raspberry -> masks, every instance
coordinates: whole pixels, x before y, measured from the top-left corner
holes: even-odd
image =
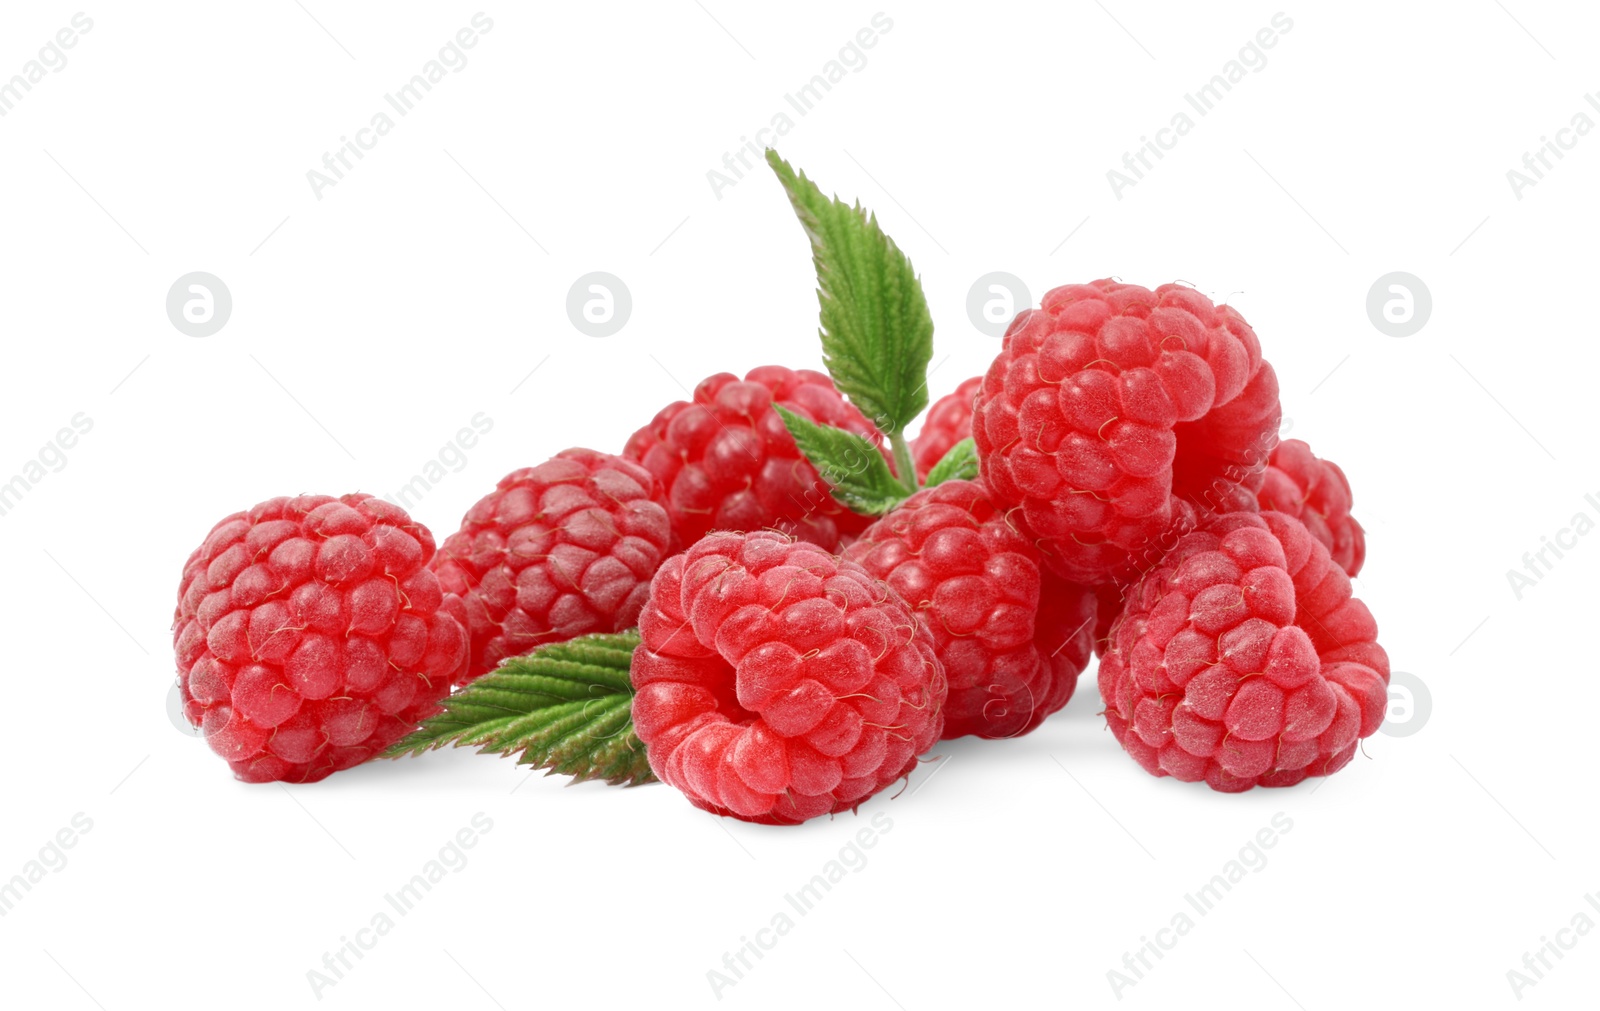
[[[748,531],[776,529],[831,550],[869,525],[872,518],[855,515],[839,504],[803,456],[772,405],[775,401],[789,410],[812,421],[849,430],[881,444],[881,436],[860,412],[844,401],[827,376],[811,371],[769,366],[752,369],[742,381],[728,372],[711,376],[696,386],[692,403],[674,402],[630,438],[622,455],[652,471],[666,489],[673,530],[681,546],[689,546],[713,529]]]
[[[185,714],[244,782],[312,782],[376,756],[434,712],[467,659],[466,633],[444,609],[446,598],[427,563],[434,552],[433,536],[399,507],[368,495],[275,497],[218,523],[185,564],[174,622],[174,643]]]
[[[791,824],[856,806],[908,772],[942,734],[946,685],[931,637],[899,598],[860,566],[774,531],[750,533],[715,532],[665,563],[652,582],[650,599],[640,618],[641,643],[632,657],[633,723],[656,776],[680,789],[696,806],[717,814],[770,824]]]
[[[1351,761],[1359,740],[1376,732],[1387,711],[1388,656],[1376,640],[1377,627],[1365,604],[1352,597],[1349,578],[1305,525],[1287,513],[1228,513],[1182,538],[1159,566],[1131,588],[1100,666],[1099,683],[1110,729],[1126,751],[1153,775],[1205,782],[1218,791],[1237,792],[1256,786],[1290,786],[1310,776],[1330,775]]]
[[[1041,588],[1041,563],[1030,542],[1012,527],[981,483],[952,480],[914,494],[869,528],[843,554],[896,591],[932,634],[935,652],[943,665],[950,690],[945,709],[945,739],[971,735],[1006,739],[1028,732],[1069,701],[1090,651],[1095,600],[1092,592],[1052,578]]]
[[[1271,452],[1277,444],[1282,411],[1276,373],[1265,360],[1238,397],[1214,409],[1199,421],[1175,426],[1177,448],[1173,464],[1173,493],[1194,506],[1204,516],[1240,511],[1257,511],[1257,492],[1263,483]]]
[[[956,444],[972,435],[972,421],[975,398],[983,380],[983,376],[975,376],[961,383],[956,390],[936,401],[928,411],[917,438],[911,444],[913,459],[919,478],[925,478],[930,471]]]
[[[1363,527],[1350,515],[1352,500],[1350,485],[1343,471],[1336,464],[1315,457],[1306,443],[1300,440],[1284,440],[1273,452],[1263,485],[1258,495],[1260,509],[1280,511],[1299,518],[1319,541],[1328,548],[1333,559],[1350,577],[1358,574],[1364,562],[1365,540]]]
[[[1276,379],[1249,325],[1229,306],[1216,306],[1195,290],[1171,283],[1155,290],[1105,280],[1048,291],[1039,307],[1015,318],[979,392],[973,424],[982,477],[1000,501],[1021,506],[1019,524],[1033,535],[1048,566],[1066,579],[1086,584],[1133,576],[1138,554],[1183,521],[1185,501],[1207,512],[1237,508],[1254,499],[1275,437],[1279,416]]]
[[[650,579],[671,550],[671,531],[662,488],[649,471],[634,463],[589,449],[569,449],[540,465],[512,472],[466,513],[460,529],[446,539],[432,565],[446,591],[459,596],[462,610],[456,613],[470,633],[471,658],[462,680],[469,681],[495,668],[505,658],[522,654],[534,647],[596,632],[617,632],[633,626],[648,594]]]

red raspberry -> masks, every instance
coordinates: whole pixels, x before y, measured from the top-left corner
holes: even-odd
[[[1100,666],[1099,682],[1110,730],[1127,751],[1152,775],[1207,782],[1213,789],[1232,793],[1256,786],[1290,786],[1310,776],[1330,775],[1351,761],[1359,740],[1375,732],[1386,715],[1389,662],[1368,607],[1352,596],[1349,578],[1331,559],[1326,548],[1294,516],[1270,512],[1228,514],[1185,536],[1161,564],[1131,589]]]
[[[645,468],[616,456],[585,449],[569,449],[540,465],[512,472],[468,511],[459,530],[446,539],[432,565],[446,591],[461,598],[460,617],[471,635],[471,660],[461,680],[468,681],[496,668],[504,658],[521,655],[534,647],[597,632],[617,632],[634,626],[649,591],[649,581],[671,550],[670,525],[661,486]]]
[[[713,533],[667,561],[653,580],[649,602],[640,617],[641,644],[632,656],[633,722],[656,776],[683,791],[694,805],[717,814],[770,824],[789,824],[854,807],[910,771],[942,733],[946,683],[930,635],[899,598],[859,566],[776,532]]]
[[[1335,463],[1315,457],[1306,443],[1300,440],[1284,440],[1273,452],[1263,485],[1257,496],[1261,510],[1275,510],[1296,516],[1329,551],[1334,561],[1352,577],[1358,574],[1364,562],[1365,540],[1363,527],[1350,515],[1352,500],[1350,485],[1343,471]]]
[[[937,400],[928,411],[918,435],[911,445],[913,459],[919,478],[925,478],[930,471],[956,444],[972,435],[972,421],[975,399],[983,380],[983,376],[975,376],[961,383],[955,391]]]
[[[1173,464],[1173,493],[1194,506],[1202,517],[1238,511],[1254,512],[1257,508],[1256,492],[1263,484],[1270,454],[1277,444],[1282,412],[1277,377],[1270,363],[1265,361],[1238,396],[1212,410],[1197,422],[1176,425],[1177,449]]]
[[[1095,600],[1092,592],[1052,578],[1041,589],[1041,563],[1030,542],[1012,527],[981,483],[952,480],[914,494],[866,530],[843,554],[899,593],[930,632],[949,685],[944,737],[1010,738],[1030,731],[1068,702],[1090,653]]]
[[[872,518],[856,515],[839,504],[801,453],[772,405],[774,401],[806,419],[852,431],[880,444],[881,436],[860,412],[844,401],[825,374],[767,365],[751,370],[743,381],[728,372],[711,376],[696,386],[693,402],[674,402],[630,438],[622,455],[648,468],[666,488],[673,530],[680,544],[687,547],[713,529],[749,531],[775,528],[830,550],[869,525]]]
[[[999,500],[1022,507],[1018,523],[1034,536],[1047,564],[1065,578],[1086,584],[1133,576],[1141,565],[1137,555],[1185,519],[1181,502],[1190,501],[1206,512],[1237,508],[1253,498],[1275,438],[1279,416],[1276,379],[1249,325],[1229,306],[1216,306],[1195,290],[1171,283],[1155,290],[1105,280],[1048,291],[1040,309],[1024,311],[1013,322],[979,393],[973,425],[982,476]]]
[[[275,498],[219,522],[185,564],[174,622],[174,643],[185,714],[244,782],[312,782],[375,757],[434,711],[468,658],[465,631],[447,612],[437,577],[425,566],[435,550],[432,535],[397,506],[368,495]]]

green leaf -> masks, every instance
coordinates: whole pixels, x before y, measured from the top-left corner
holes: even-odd
[[[927,404],[926,372],[932,353],[932,321],[922,287],[907,257],[880,228],[874,215],[834,198],[827,198],[805,174],[797,172],[770,148],[766,157],[785,189],[811,243],[818,284],[823,352],[827,368],[838,389],[884,433],[894,438]]]
[[[442,701],[438,713],[385,752],[385,757],[417,755],[449,745],[478,747],[481,752],[520,756],[519,762],[573,777],[575,782],[599,779],[611,784],[637,784],[655,781],[630,718],[633,690],[629,675],[632,653],[641,640],[636,630],[617,634],[596,634],[538,647],[526,655],[512,658]]]
[[[855,512],[867,515],[882,515],[911,493],[892,473],[878,448],[860,435],[831,426],[819,425],[779,405],[773,404],[807,460],[811,462],[839,502]]]
[[[955,444],[938,462],[930,471],[926,480],[926,486],[931,487],[948,480],[974,480],[979,475],[978,460],[974,440],[970,437]]]

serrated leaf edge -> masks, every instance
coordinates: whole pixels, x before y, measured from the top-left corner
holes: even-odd
[[[478,747],[478,752],[517,757],[519,762],[573,777],[574,783],[598,779],[613,785],[635,785],[656,780],[642,760],[644,746],[632,732],[631,717],[632,686],[628,674],[632,653],[639,641],[637,632],[598,634],[536,648],[528,654],[507,659],[502,665],[444,699],[436,713],[383,753],[385,758],[418,755],[445,747]]]

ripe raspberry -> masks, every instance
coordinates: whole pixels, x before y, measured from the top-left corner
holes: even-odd
[[[972,435],[972,421],[975,399],[983,380],[983,376],[975,376],[961,383],[956,390],[936,401],[928,411],[917,438],[911,443],[912,455],[919,478],[925,478],[929,472],[956,444]]]
[[[804,418],[861,434],[878,444],[882,437],[856,409],[844,401],[825,374],[768,366],[754,369],[742,381],[728,372],[711,376],[696,386],[693,402],[674,402],[630,438],[622,456],[651,470],[666,490],[673,531],[682,547],[690,545],[713,529],[749,531],[774,528],[830,550],[869,525],[872,518],[855,515],[839,504],[798,449],[772,404],[776,402]]]
[[[1161,564],[1131,589],[1100,666],[1099,682],[1110,730],[1127,751],[1152,775],[1207,782],[1213,789],[1231,793],[1257,786],[1290,786],[1310,776],[1330,775],[1351,761],[1359,739],[1374,734],[1386,715],[1389,662],[1370,612],[1351,592],[1349,577],[1332,561],[1326,548],[1294,516],[1270,512],[1228,514],[1185,536]]]
[[[694,805],[717,814],[770,824],[789,824],[854,807],[913,769],[919,756],[940,738],[947,684],[930,635],[899,598],[859,566],[774,531],[747,533],[715,532],[665,563],[652,582],[650,599],[640,618],[641,644],[632,657],[633,722],[655,775],[683,791]]]
[[[943,737],[1009,738],[1029,732],[1069,700],[1090,652],[1095,600],[1092,592],[1052,578],[1041,589],[1041,563],[1030,542],[1012,527],[981,483],[952,480],[914,494],[869,528],[843,554],[899,593],[930,632],[949,685]]]
[[[1350,577],[1358,574],[1364,562],[1365,540],[1363,527],[1350,515],[1352,497],[1349,481],[1335,463],[1315,457],[1306,443],[1300,440],[1284,440],[1273,452],[1263,485],[1257,496],[1261,510],[1276,510],[1299,518],[1319,541],[1328,548],[1333,559]]]
[[[617,632],[633,626],[649,592],[649,581],[671,550],[670,524],[660,483],[643,467],[615,456],[586,449],[569,449],[540,465],[512,472],[468,511],[459,530],[447,538],[431,565],[446,592],[460,596],[459,616],[471,636],[471,660],[461,679],[468,682],[533,647],[596,632]]]
[[[432,535],[397,506],[363,494],[275,498],[219,522],[185,564],[174,622],[174,643],[185,714],[244,782],[311,782],[374,757],[431,714],[467,661],[465,630],[446,611],[438,579],[425,565],[435,551]]]
[[[1276,379],[1249,325],[1229,306],[1216,306],[1195,290],[1171,283],[1155,290],[1105,280],[1053,289],[1039,307],[1016,317],[978,395],[973,426],[982,476],[999,501],[1022,506],[1019,523],[1034,536],[1048,566],[1067,579],[1086,584],[1131,577],[1141,565],[1137,555],[1184,520],[1182,501],[1208,512],[1235,508],[1253,499],[1275,438],[1279,416]]]

